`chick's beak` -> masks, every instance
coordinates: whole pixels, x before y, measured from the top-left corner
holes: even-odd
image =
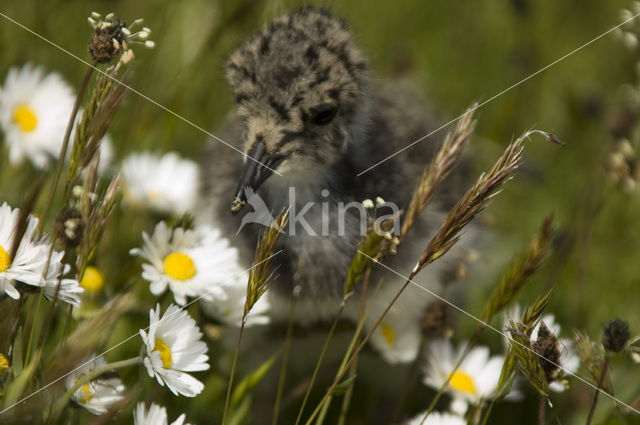
[[[257,140],[247,153],[247,158],[244,164],[235,194],[230,207],[232,213],[236,213],[241,210],[247,200],[245,191],[247,186],[256,191],[260,186],[273,172],[271,168],[275,162],[273,156],[266,152],[266,147],[263,140]]]

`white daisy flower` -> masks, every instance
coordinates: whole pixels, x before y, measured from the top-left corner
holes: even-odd
[[[247,284],[249,275],[248,271],[243,271],[238,264],[237,273],[227,281],[223,283],[221,287],[225,294],[225,298],[204,298],[200,300],[200,304],[207,315],[220,321],[229,326],[240,326],[242,319],[246,297]],[[270,309],[270,304],[267,292],[254,304],[247,317],[245,327],[256,325],[261,325],[268,324],[270,320],[268,313]]]
[[[422,339],[422,332],[420,326],[420,322],[424,314],[428,301],[420,290],[415,287],[407,287],[405,291],[385,316],[372,335],[370,343],[382,356],[389,364],[407,363],[416,359]],[[398,288],[394,285],[388,285],[379,291],[373,304],[365,320],[364,330],[369,331],[382,315],[397,293]],[[359,302],[353,302],[347,314],[357,321],[360,308]]]
[[[176,395],[181,394],[192,398],[203,390],[204,385],[186,372],[200,371],[209,369],[206,344],[200,340],[202,335],[195,322],[185,311],[172,304],[167,309],[161,319],[159,303],[155,310],[150,310],[150,323],[148,334],[141,329],[140,334],[146,346],[146,353],[144,357],[144,363],[150,376],[155,377],[160,385],[165,385]]]
[[[166,408],[152,403],[151,404],[147,412],[145,408],[145,404],[141,402],[138,404],[134,413],[134,425],[167,425],[168,423],[168,417]],[[189,425],[190,424],[183,424],[186,416],[183,412],[174,422],[168,425]]]
[[[186,297],[206,297],[212,299],[226,299],[226,294],[220,285],[232,278],[236,272],[237,256],[237,250],[229,245],[229,241],[221,237],[220,231],[209,226],[201,225],[192,230],[187,230],[180,228],[170,230],[164,222],[160,222],[156,227],[151,238],[143,231],[143,247],[132,249],[129,254],[139,256],[150,263],[143,264],[142,277],[151,283],[150,290],[155,295],[161,295],[168,287],[173,292],[176,303],[182,305],[186,304]]]
[[[70,267],[68,264],[62,264],[64,253],[55,251],[52,254],[50,264],[48,268],[44,292],[45,297],[49,299],[53,299],[58,285],[58,275],[64,266],[63,276],[69,271]],[[66,302],[76,307],[80,307],[81,295],[84,291],[77,280],[68,278],[62,278],[60,282],[60,287],[58,293],[58,300]]]
[[[436,411],[430,413],[425,422],[424,420],[424,425],[466,425],[467,421],[463,417],[453,414],[446,412],[434,412]],[[409,421],[407,425],[422,425],[423,423],[422,421],[426,413],[427,412],[422,413],[417,415]]]
[[[97,415],[105,413],[111,405],[124,398],[125,387],[116,373],[112,372],[108,372],[77,388],[71,398],[78,404]],[[67,378],[66,383],[66,389],[72,388],[81,377],[94,370],[102,367],[106,365],[104,358],[100,356],[82,367]]]
[[[19,209],[13,209],[4,202],[0,207],[0,291],[15,299],[19,298],[20,294],[14,285],[15,281],[39,287],[45,285],[42,277],[43,269],[48,257],[48,247],[33,240],[37,224],[37,219],[31,216],[28,220],[27,228],[23,236],[13,260],[9,257],[15,235],[16,226],[19,215]]]
[[[573,374],[578,370],[580,361],[574,346],[573,340],[569,338],[559,338],[561,329],[560,325],[555,322],[555,318],[553,314],[545,314],[538,322],[532,331],[530,340],[533,345],[538,339],[541,323],[544,323],[548,330],[556,337],[559,344],[560,354],[559,364],[563,369],[565,374]],[[503,330],[505,335],[510,335],[508,329],[510,321],[522,321],[522,314],[520,306],[516,304],[504,315]],[[569,386],[565,380],[555,380],[549,383],[549,388],[553,391],[558,392],[562,392]]]
[[[12,163],[17,163],[27,156],[37,167],[45,167],[49,161],[57,156],[62,144],[68,121],[72,111],[75,100],[71,87],[56,73],[50,73],[45,76],[42,68],[27,64],[21,68],[11,68],[6,77],[4,85],[0,91],[0,126],[6,134],[6,141],[10,150],[10,159]]]
[[[468,403],[475,404],[482,400],[492,399],[496,392],[504,360],[503,356],[490,356],[489,348],[482,346],[474,347],[465,358],[458,369],[453,372],[454,367],[462,356],[467,345],[464,341],[455,352],[450,340],[436,339],[428,344],[428,361],[425,371],[426,375],[424,380],[425,384],[437,390],[451,377],[447,389],[451,394],[456,402],[454,405],[456,413],[460,413],[466,409]]]
[[[381,354],[385,360],[391,364],[404,363],[413,361],[417,355],[422,337],[419,321],[410,315],[393,306],[375,331],[372,335],[370,342]],[[381,303],[376,303],[367,317],[365,324],[365,328],[370,328],[379,318],[383,311]]]
[[[143,209],[148,208],[160,212],[178,215],[193,210],[196,204],[198,189],[198,168],[196,163],[190,160],[182,159],[176,152],[170,152],[162,156],[151,153],[139,153],[131,155],[123,161],[122,166],[123,188],[126,201],[132,205]]]

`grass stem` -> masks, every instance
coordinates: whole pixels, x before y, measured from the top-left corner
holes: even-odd
[[[243,316],[234,354],[226,396],[224,411],[223,412],[222,425],[226,423],[231,395],[233,384],[235,372],[237,365],[239,354],[239,349],[241,342],[246,321],[246,312]]]
[[[602,364],[601,371],[597,384],[597,388],[594,394],[589,412],[586,423],[586,425],[590,425],[593,419],[600,392],[602,391],[603,384],[607,373],[610,360],[609,354],[606,354]]]

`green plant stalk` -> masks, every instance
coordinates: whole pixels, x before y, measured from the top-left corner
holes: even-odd
[[[546,400],[544,396],[540,395],[539,396],[538,419],[538,424],[540,425],[544,425],[545,421],[546,413],[546,405],[545,407]]]
[[[281,368],[278,381],[278,385],[272,420],[272,425],[277,425],[280,410],[280,406],[285,382],[290,350],[291,346],[295,308],[297,297],[292,293],[291,303],[285,339],[283,346],[283,356],[281,362]]]
[[[52,418],[58,418],[65,406],[66,406],[73,395],[79,388],[104,373],[109,371],[143,363],[143,358],[139,356],[136,357],[111,363],[91,371],[77,380],[74,384],[62,397],[55,405]]]
[[[360,309],[358,321],[356,325],[356,329],[338,369],[339,374],[345,366],[359,338],[364,325],[364,322],[368,314],[370,307],[377,297],[382,281],[380,281],[376,287],[371,304],[367,307],[366,298],[366,293],[368,286],[370,274],[370,268],[364,272],[362,290],[360,305]],[[330,406],[333,398],[331,395],[325,403],[316,423],[318,424],[322,424]]]
[[[361,333],[364,326],[364,322],[368,315],[371,306],[375,300],[382,285],[382,280],[380,280],[373,294],[373,298],[368,307],[361,302],[361,308],[364,308],[364,311],[358,320],[355,331],[348,346],[337,373],[340,374],[344,370],[354,348],[355,348]],[[331,402],[333,399],[333,395],[329,395],[323,406],[317,421],[316,423],[321,424],[329,410],[329,406],[331,406]],[[365,275],[362,287],[363,287],[363,292],[366,290],[369,279],[369,271],[367,271]]]
[[[85,74],[78,92],[66,130],[63,141],[56,168],[47,199],[44,212],[38,226],[37,234],[41,235],[43,225],[50,212],[58,183],[61,176],[63,164],[64,165],[70,137],[81,102],[89,82],[90,78],[94,71],[94,67],[90,66]]]
[[[18,332],[20,327],[20,324],[19,320],[16,320],[13,325],[8,342],[7,353],[8,357],[13,356],[14,344]],[[15,309],[16,315],[20,312],[24,304],[24,297],[20,297],[18,301]]]
[[[348,412],[354,389],[355,383],[352,383],[347,390],[343,398],[343,402],[341,407],[341,411],[338,422],[338,425],[346,425],[347,414]],[[352,378],[356,376],[358,361],[358,357],[354,362],[351,367],[349,377]],[[324,416],[320,416],[319,420],[324,418]],[[329,402],[325,404],[329,407]],[[321,424],[322,422],[318,422]]]
[[[483,419],[481,423],[481,425],[487,425],[488,421],[494,405],[495,405],[495,399],[492,399],[486,411]]]
[[[33,346],[33,342],[34,340],[36,327],[43,298],[44,298],[44,288],[42,288],[39,293],[38,297],[35,311],[33,317],[33,323],[31,327],[29,337],[26,354],[25,355],[25,365],[29,362],[30,358],[31,350]]]
[[[366,300],[366,296],[367,292],[370,275],[370,269],[364,274],[359,310],[358,322],[363,323],[368,312]],[[346,425],[346,417],[348,412],[354,389],[355,382],[348,388],[343,400],[338,425]],[[349,378],[355,378],[357,370],[357,365],[358,361],[356,360],[352,366]],[[319,420],[325,416],[321,415],[318,420],[320,424],[323,423]],[[354,345],[350,344],[350,349]],[[377,289],[375,294],[377,297]],[[331,403],[327,402],[327,406]]]
[[[394,417],[396,422],[400,423],[399,416],[406,406],[407,408],[405,400],[416,384],[418,380],[416,379],[419,375],[419,370],[421,362],[423,358],[425,349],[426,349],[428,337],[426,335],[422,335],[417,354],[415,360],[412,362],[408,372],[406,380],[407,384],[403,386],[401,393],[395,408]]]
[[[377,286],[376,290],[374,294],[374,298],[371,302],[365,314],[358,324],[346,353],[339,368],[333,383],[318,404],[318,405],[305,424],[310,425],[318,414],[319,414],[321,409],[326,409],[322,406],[325,404],[330,405],[333,391],[340,381],[346,371],[369,338],[371,336],[390,308],[390,305],[379,320],[374,326],[374,327],[363,341],[355,350],[355,354],[351,356],[358,341],[360,335],[364,326],[365,319],[369,311],[371,306],[374,301],[381,286],[382,281],[380,281]],[[396,297],[399,297],[399,293]]]
[[[321,365],[331,340],[335,332],[337,325],[346,305],[347,297],[345,296],[342,301],[338,312],[334,320],[324,343],[319,357],[316,363],[311,379],[304,396],[301,407],[300,407],[295,424],[296,425],[300,423],[305,407],[318,374]]]
[[[602,391],[602,387],[607,373],[610,360],[610,355],[606,354],[602,364],[601,373],[599,377],[596,390],[594,394],[589,413],[587,418],[586,425],[590,425],[592,421],[594,415],[600,392]]]
[[[63,251],[63,255],[61,261],[62,266],[59,274],[57,277],[57,282],[56,289],[46,316],[46,319],[41,331],[36,348],[40,348],[44,342],[44,340],[48,331],[53,318],[61,284],[61,282],[64,272],[64,265],[67,258],[67,251]],[[56,241],[55,235],[53,235],[46,264],[43,273],[43,278],[46,278],[50,264],[52,254],[54,250],[54,245]]]
[[[244,313],[242,319],[241,325],[235,349],[230,375],[227,391],[224,410],[223,412],[222,425],[225,424],[228,413],[235,372],[237,365],[239,354],[239,349],[241,342],[246,321],[246,313]]]

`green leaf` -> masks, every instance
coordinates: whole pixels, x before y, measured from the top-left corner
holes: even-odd
[[[13,344],[13,354],[11,360],[12,361],[11,365],[12,371],[14,378],[20,376],[22,373],[24,365],[23,364],[24,359],[22,335],[22,327],[17,332]]]
[[[358,375],[354,375],[349,377],[336,386],[333,392],[333,395],[342,395],[347,392],[347,391],[354,383],[357,376]]]
[[[35,370],[40,361],[40,352],[36,352],[29,363],[24,369],[20,375],[8,385],[6,390],[3,407],[7,407],[16,402],[25,391],[29,384]]]
[[[280,354],[279,351],[267,360],[253,372],[244,378],[236,387],[233,393],[231,401],[234,406],[239,404],[247,393],[257,385],[271,368]]]
[[[228,424],[231,425],[240,425],[245,422],[248,416],[251,411],[252,398],[249,396],[243,398],[242,402],[238,408],[234,410],[233,414],[230,417]]]

